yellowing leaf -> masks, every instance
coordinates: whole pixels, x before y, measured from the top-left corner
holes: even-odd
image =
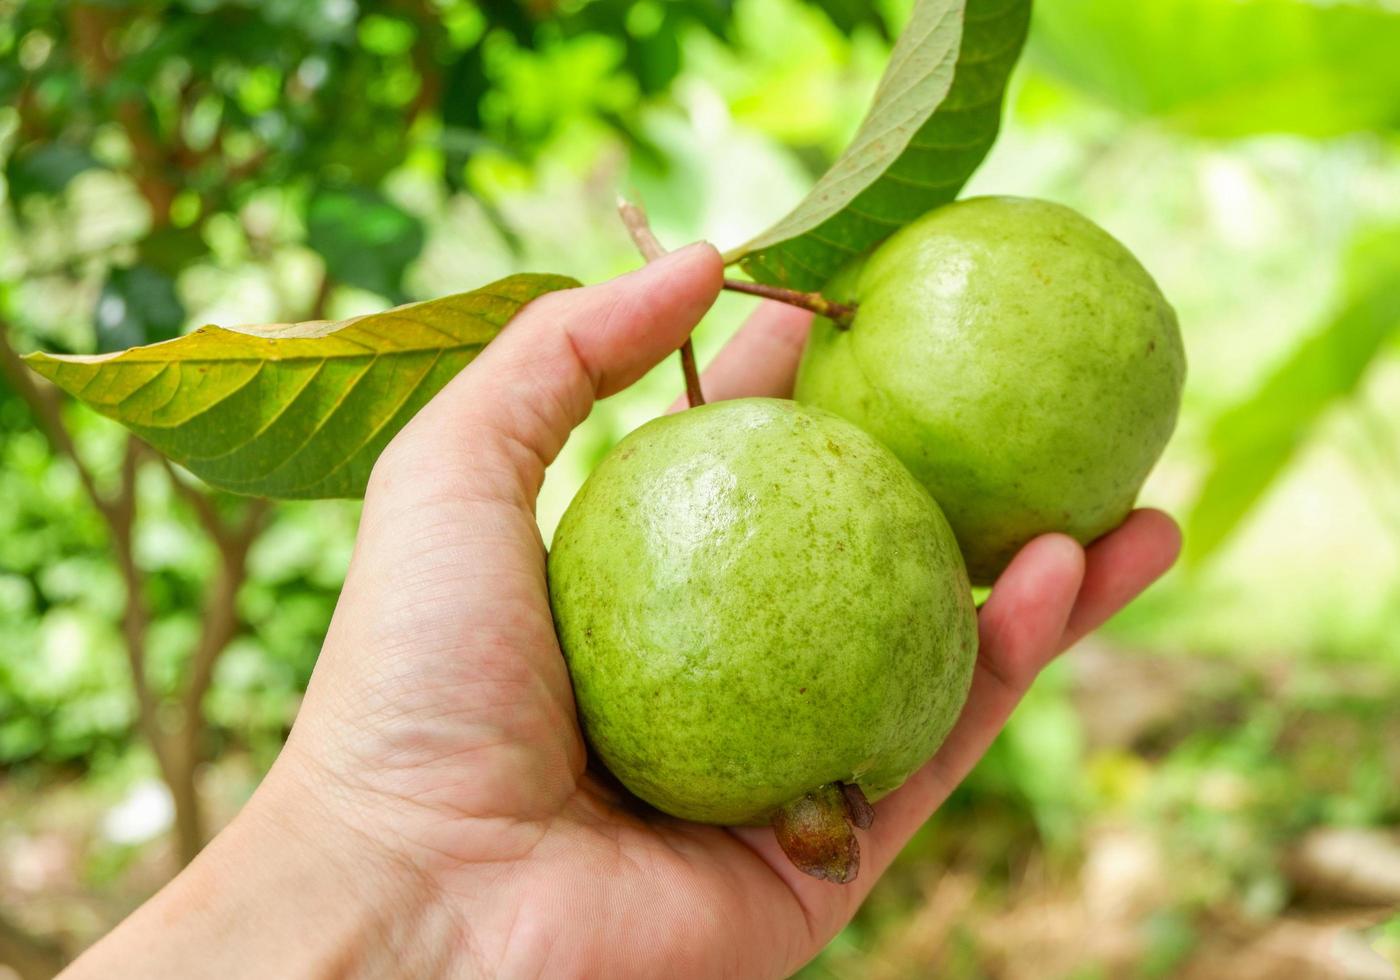
[[[528,274],[508,277],[481,289],[341,321],[230,328],[208,326],[176,339],[104,356],[59,356],[36,352],[25,359],[33,369],[99,412],[123,424],[147,443],[216,487],[238,493],[287,498],[350,497],[362,495],[374,461],[392,436],[531,300],[547,292],[578,285],[568,277]]]

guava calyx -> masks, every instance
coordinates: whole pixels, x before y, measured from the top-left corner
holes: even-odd
[[[837,781],[820,786],[779,809],[772,818],[772,825],[778,842],[785,854],[799,870],[813,877],[839,884],[849,883],[858,876],[861,850],[853,829],[870,829],[875,812],[857,784]]]

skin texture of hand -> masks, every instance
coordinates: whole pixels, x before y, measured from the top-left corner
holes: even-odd
[[[728,829],[689,824],[649,811],[588,769],[567,673],[553,632],[534,506],[546,467],[597,399],[620,391],[677,348],[717,296],[723,269],[714,248],[696,244],[610,283],[548,295],[534,302],[399,434],[375,466],[349,575],[298,720],[283,754],[243,812],[182,875],[73,966],[71,975],[218,976],[782,977],[806,962],[846,923],[897,852],[983,754],[1034,677],[1056,654],[1104,621],[1171,565],[1180,543],[1174,523],[1158,511],[1141,511],[1086,551],[1064,536],[1048,535],[1030,543],[1000,578],[980,613],[980,653],[972,691],[958,725],[936,757],[877,808],[874,827],[859,834],[863,861],[857,882],[841,887],[806,877],[789,865],[767,829]],[[707,398],[789,394],[809,315],[770,304],[760,308],[705,374]]]

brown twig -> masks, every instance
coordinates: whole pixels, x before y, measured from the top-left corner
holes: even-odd
[[[138,708],[138,725],[150,743],[163,772],[170,762],[159,723],[158,705],[146,679],[144,651],[149,620],[140,573],[134,558],[133,529],[135,510],[135,480],[140,444],[129,438],[123,457],[120,483],[114,496],[104,494],[77,452],[70,433],[62,419],[60,398],[56,389],[36,379],[20,359],[9,340],[9,325],[0,321],[0,370],[26,405],[57,456],[65,458],[74,467],[89,500],[102,517],[112,539],[117,567],[127,592],[120,628],[132,676]]]
[[[701,384],[699,371],[691,341],[688,337],[680,350],[680,354],[688,404],[692,408],[704,405],[705,401]]]
[[[322,276],[316,292],[313,296],[307,319],[314,321],[326,319],[328,305],[336,284],[331,274],[327,270]]]
[[[660,244],[651,228],[643,207],[619,196],[618,207],[620,216],[634,243],[646,261],[650,262],[666,254],[666,249]],[[694,408],[705,404],[691,337],[687,336],[680,349],[680,354],[689,407]]]
[[[115,114],[131,146],[133,162],[132,174],[138,190],[150,208],[153,226],[159,228],[169,224],[171,206],[177,192],[172,179],[173,151],[165,148],[152,130],[142,102],[145,93],[138,89],[115,104]],[[109,81],[117,63],[108,44],[108,35],[113,26],[116,13],[85,4],[75,4],[70,8],[68,25],[76,62],[83,76],[86,87],[95,92],[103,90]],[[182,102],[176,118],[183,117],[184,107]]]
[[[19,925],[4,918],[0,918],[0,962],[13,971],[20,980],[48,980],[65,967],[70,958],[66,950],[55,940],[33,935]]]
[[[78,456],[70,434],[62,420],[61,399],[58,390],[51,385],[38,379],[26,366],[10,342],[8,324],[0,321],[0,371],[12,388],[28,406],[42,434],[46,437],[55,454],[65,457],[75,468],[86,493],[94,505],[110,523],[111,517],[111,506],[97,486],[92,473]]]
[[[419,0],[414,11],[414,18],[418,31],[418,38],[410,53],[413,66],[419,77],[419,88],[407,106],[404,115],[406,129],[412,126],[422,114],[438,105],[441,99],[443,83],[441,66],[435,53],[441,38],[433,35],[444,33],[441,26],[441,18],[435,7],[427,0]]]
[[[211,498],[180,478],[173,462],[162,454],[155,454],[166,473],[174,491],[189,504],[200,523],[211,536],[217,539],[223,533],[223,522],[214,507]]]
[[[182,701],[187,736],[197,740],[200,727],[192,723],[202,717],[202,703],[212,681],[213,672],[219,656],[238,633],[237,594],[246,578],[248,552],[261,529],[270,508],[269,501],[258,499],[250,502],[241,521],[231,526],[216,516],[214,525],[205,525],[220,551],[220,565],[205,592],[202,630],[192,657]],[[191,487],[185,498],[194,496],[209,500]]]
[[[122,633],[138,707],[138,724],[149,742],[163,772],[168,775],[172,763],[160,719],[159,700],[149,683],[146,671],[145,650],[151,616],[144,592],[144,580],[135,559],[134,546],[134,531],[136,512],[136,482],[141,445],[134,437],[128,436],[124,450],[119,488],[106,516],[119,572],[127,592],[122,617]]]
[[[652,230],[645,210],[641,205],[620,197],[618,201],[618,210],[623,222],[639,252],[648,263],[665,255],[667,250],[662,246]]]
[[[121,618],[121,633],[137,707],[137,727],[151,748],[163,776],[169,784],[176,769],[161,722],[159,701],[147,677],[145,652],[151,617],[144,593],[144,581],[134,554],[134,528],[136,509],[136,480],[141,444],[129,435],[124,448],[119,483],[114,495],[103,495],[76,451],[70,435],[61,418],[58,400],[41,389],[21,362],[14,358],[19,368],[16,386],[57,454],[64,457],[76,468],[89,499],[107,526],[117,569],[126,592]],[[0,351],[9,369],[14,351],[8,342],[6,325],[0,325]]]
[[[138,708],[137,727],[151,747],[175,803],[177,856],[183,864],[193,857],[203,843],[203,823],[195,779],[205,727],[202,707],[218,658],[238,631],[236,598],[246,575],[247,554],[264,521],[269,507],[266,501],[251,502],[241,520],[233,524],[222,518],[210,498],[169,471],[175,491],[190,505],[199,523],[219,549],[220,563],[204,591],[202,630],[190,660],[189,673],[175,703],[166,703],[147,677],[146,650],[152,614],[144,593],[145,579],[134,557],[137,473],[148,450],[136,438],[128,436],[117,489],[104,493],[78,455],[62,416],[60,392],[30,373],[9,342],[8,325],[0,320],[0,371],[24,400],[58,456],[66,457],[75,467],[86,492],[108,526],[117,566],[128,593],[121,626]],[[114,113],[132,147],[132,176],[150,208],[154,227],[168,225],[171,205],[183,185],[179,176],[201,165],[222,148],[222,131],[203,149],[188,147],[177,130],[163,140],[143,93],[135,92],[115,102]],[[96,92],[108,84],[118,64],[107,37],[120,23],[107,11],[89,4],[73,4],[69,21],[75,57],[87,88]],[[175,117],[181,118],[196,89],[192,81],[181,88]],[[256,169],[268,156],[264,147],[241,167]],[[315,301],[322,311],[331,286],[326,282]],[[243,169],[230,168],[235,177],[245,176]]]
[[[201,526],[219,549],[220,563],[204,594],[201,633],[190,659],[189,672],[178,700],[177,725],[167,725],[161,695],[152,687],[147,671],[146,650],[152,614],[145,595],[145,580],[135,558],[134,534],[137,515],[137,478],[141,463],[150,451],[135,437],[127,437],[116,490],[104,493],[79,455],[62,417],[60,392],[31,373],[10,343],[9,325],[0,319],[0,372],[25,403],[56,454],[75,466],[85,492],[107,526],[118,571],[127,592],[121,620],[121,632],[137,705],[137,726],[150,747],[175,802],[177,855],[183,864],[194,857],[203,842],[203,819],[195,781],[204,729],[202,705],[219,657],[238,633],[237,595],[246,577],[248,552],[262,527],[271,504],[264,500],[251,501],[240,521],[230,522],[221,517],[209,496],[180,478],[169,461],[159,456],[177,494],[188,503]]]
[[[169,459],[159,457],[175,492],[190,506],[203,530],[219,550],[220,562],[204,591],[200,634],[190,659],[187,677],[179,699],[179,727],[172,733],[170,785],[177,802],[177,837],[183,861],[191,860],[203,841],[203,817],[194,777],[201,758],[201,748],[205,729],[203,707],[219,658],[238,633],[237,596],[247,576],[247,557],[270,509],[270,502],[263,499],[250,501],[241,520],[232,524],[219,514],[210,496],[184,480]]]
[[[850,329],[857,308],[852,304],[837,303],[815,292],[805,292],[753,282],[725,278],[723,285],[724,289],[773,300],[804,309],[831,320],[841,330]]]

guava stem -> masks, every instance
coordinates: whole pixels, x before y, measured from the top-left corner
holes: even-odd
[[[651,262],[665,255],[667,251],[660,243],[650,226],[648,218],[643,206],[620,196],[617,205],[620,216],[634,244],[647,262]]]
[[[666,254],[666,250],[660,243],[651,228],[644,207],[619,196],[618,209],[622,220],[639,252],[648,263]],[[693,408],[705,404],[692,342],[688,335],[680,349],[680,354],[688,404]]]
[[[761,297],[805,309],[833,321],[839,330],[850,329],[856,310],[855,304],[838,303],[828,299],[816,292],[805,292],[753,282],[725,278],[723,289]]]
[[[704,405],[706,403],[703,395],[699,373],[691,340],[688,336],[680,350],[680,354],[688,404],[692,408]]]
[[[856,879],[859,870],[860,850],[853,826],[868,828],[875,814],[857,785],[834,782],[820,786],[781,808],[773,816],[772,823],[777,840],[785,854],[798,869],[811,876],[838,884],[846,884]]]
[[[857,783],[840,783],[845,800],[848,818],[853,825],[860,829],[868,829],[872,826],[875,814],[872,806]]]

